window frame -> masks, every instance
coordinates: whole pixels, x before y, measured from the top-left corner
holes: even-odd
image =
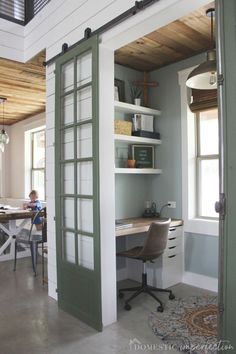
[[[217,160],[219,164],[219,151],[218,154],[201,154],[200,148],[201,146],[200,122],[201,117],[200,116],[202,112],[208,111],[217,110],[217,107],[214,108],[211,108],[203,111],[199,111],[195,113],[194,112],[195,118],[195,122],[196,140],[196,217],[201,219],[212,220],[218,220],[217,216],[215,217],[209,216],[205,216],[201,214],[201,202],[202,198],[201,189],[201,180],[200,176],[201,170],[201,163],[202,161],[211,160]]]
[[[180,88],[181,120],[181,145],[182,167],[182,217],[184,221],[184,232],[205,235],[209,235],[217,238],[219,234],[219,219],[207,219],[196,217],[196,165],[195,161],[196,155],[196,123],[194,117],[194,113],[190,111],[189,104],[191,101],[191,92],[186,86],[186,81],[190,72],[195,68],[190,66],[190,68],[182,70],[178,72],[178,79]]]
[[[33,176],[34,172],[40,171],[43,172],[44,176],[44,193],[41,197],[41,198],[44,202],[46,198],[46,131],[45,127],[40,129],[31,131],[30,134],[31,152],[31,156],[30,179],[30,184],[31,190],[34,189],[33,184]],[[45,140],[45,144],[44,148],[45,152],[45,163],[44,168],[35,168],[34,165],[34,135],[41,132],[44,132]]]

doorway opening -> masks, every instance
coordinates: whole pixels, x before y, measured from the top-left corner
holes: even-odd
[[[149,282],[153,285],[167,287],[182,283],[201,288],[217,293],[218,281],[218,217],[214,213],[214,203],[210,208],[210,215],[200,215],[197,200],[201,189],[198,185],[206,186],[207,179],[202,168],[200,173],[199,160],[203,157],[196,154],[197,119],[200,113],[191,113],[188,108],[189,98],[192,94],[191,90],[187,90],[185,83],[189,72],[197,65],[205,61],[205,55],[210,45],[210,19],[206,17],[206,10],[215,6],[213,1],[202,6],[165,25],[126,44],[114,51],[115,121],[114,155],[115,165],[115,219],[124,222],[123,230],[128,229],[133,222],[130,218],[139,217],[153,209],[154,215],[161,212],[161,216],[183,221],[181,242],[174,249],[174,262],[163,267],[163,263],[157,264],[157,269],[151,265],[148,269]],[[153,164],[149,166],[150,170],[143,171],[140,165],[133,168],[128,168],[127,161],[134,156],[134,145],[141,145],[145,147],[152,146]],[[117,258],[117,281],[123,281],[128,278],[140,282],[141,266],[138,262]],[[116,233],[116,246],[118,251],[137,246],[144,241],[145,235],[130,235],[117,226]],[[216,125],[218,120],[217,112],[214,106],[213,111],[207,110],[205,122]],[[193,151],[191,163],[195,163],[194,170],[190,171],[188,164],[189,159],[185,149]],[[218,169],[210,168],[217,183],[219,175]],[[188,139],[186,132],[194,137],[194,144],[188,146]],[[134,98],[141,98],[141,106],[135,105]],[[142,130],[147,131],[146,140],[140,135]],[[118,300],[118,317],[123,303]],[[214,143],[218,146],[218,135],[216,130]],[[216,201],[219,193],[218,189],[213,191]],[[191,132],[185,129],[191,124]],[[213,151],[215,160],[218,152]],[[211,129],[205,125],[204,130]],[[168,203],[175,207],[169,208]],[[194,190],[194,195],[190,195]]]

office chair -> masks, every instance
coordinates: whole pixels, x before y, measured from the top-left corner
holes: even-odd
[[[31,254],[32,265],[35,277],[36,275],[36,270],[38,251],[38,245],[41,244],[43,248],[43,243],[46,242],[46,206],[36,213],[32,220],[31,226],[29,230],[27,229],[23,229],[20,234],[16,236],[15,245],[15,249],[14,266],[13,270],[16,271],[17,254],[18,248],[18,244],[22,244],[30,248]],[[42,230],[37,231],[34,228],[35,225],[34,222],[37,217],[41,217],[42,221]]]
[[[146,263],[148,261],[153,262],[153,260],[161,256],[166,248],[169,229],[170,223],[170,218],[166,221],[158,222],[153,222],[150,226],[145,240],[143,246],[135,247],[131,249],[117,253],[117,256],[121,256],[133,259],[141,260],[143,262],[142,281],[141,286],[129,288],[123,288],[118,290],[119,298],[123,298],[124,295],[123,292],[128,291],[135,291],[135,293],[126,300],[124,308],[127,310],[131,310],[131,305],[128,303],[143,292],[148,294],[154,298],[159,304],[156,311],[163,312],[163,303],[155,296],[153,292],[159,291],[169,293],[169,299],[171,300],[175,299],[175,297],[171,290],[156,288],[147,284],[147,280]]]

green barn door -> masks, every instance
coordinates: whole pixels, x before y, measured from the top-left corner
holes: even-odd
[[[60,307],[98,330],[102,330],[101,309],[100,257],[99,210],[99,170],[98,161],[99,157],[98,146],[98,43],[97,38],[93,37],[62,56],[56,62],[56,97],[55,154],[56,204],[57,271],[58,277],[58,302]]]

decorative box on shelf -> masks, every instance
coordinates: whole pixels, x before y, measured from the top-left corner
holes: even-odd
[[[127,135],[131,136],[132,130],[132,123],[127,121],[119,120],[115,120],[114,125],[115,134]]]

